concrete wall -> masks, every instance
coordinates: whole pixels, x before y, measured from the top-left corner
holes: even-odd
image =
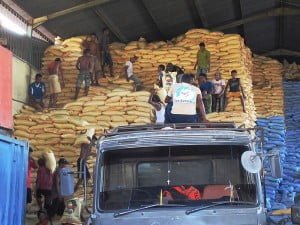
[[[27,102],[27,98],[28,94],[27,95],[28,86],[33,80],[37,71],[36,69],[31,67],[24,61],[15,56],[13,56],[13,67],[12,71],[13,81],[13,114],[14,114],[18,113],[21,108],[22,108],[23,104]]]

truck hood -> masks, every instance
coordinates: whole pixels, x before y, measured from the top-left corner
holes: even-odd
[[[145,211],[137,212],[115,218],[114,218],[113,214],[102,214],[94,221],[93,225],[251,225],[264,224],[263,221],[258,222],[259,218],[257,208],[245,208],[241,209],[222,209],[208,210],[196,212],[186,216],[185,211],[179,210],[181,211],[176,210],[168,211],[163,210],[159,211]]]

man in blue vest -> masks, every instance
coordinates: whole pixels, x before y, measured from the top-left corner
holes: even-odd
[[[36,74],[35,78],[35,82],[31,83],[28,90],[29,98],[29,104],[33,107],[38,111],[42,111],[44,107],[43,99],[45,94],[46,88],[45,90],[45,85],[42,81],[42,75],[40,74]]]

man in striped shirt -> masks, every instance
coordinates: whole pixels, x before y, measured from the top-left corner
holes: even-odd
[[[45,90],[45,85],[42,81],[42,75],[40,74],[36,74],[35,78],[35,82],[31,83],[28,90],[29,98],[29,104],[33,107],[38,111],[42,111],[44,107],[43,100],[45,94],[46,88]]]

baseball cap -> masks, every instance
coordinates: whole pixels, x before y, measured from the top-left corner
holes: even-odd
[[[58,162],[58,164],[68,164],[69,162],[64,158],[60,158]]]

